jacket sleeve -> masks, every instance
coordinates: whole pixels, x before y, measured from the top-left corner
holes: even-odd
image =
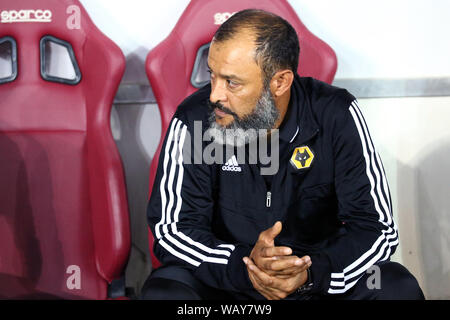
[[[340,235],[331,241],[329,245],[318,254],[311,256],[312,263],[311,270],[314,285],[312,291],[324,294],[341,294],[354,286],[358,279],[362,277],[373,264],[386,260],[394,253],[398,243],[398,231],[392,216],[391,202],[389,189],[381,159],[376,151],[363,116],[355,99],[346,111],[335,117],[332,127],[335,170],[334,179],[339,208],[338,217],[342,224]]]
[[[241,258],[249,255],[252,248],[247,245],[236,243],[226,243],[215,237],[211,229],[211,225],[213,213],[213,199],[211,167],[203,163],[199,164],[194,163],[193,134],[194,130],[188,127],[187,121],[182,120],[181,116],[176,114],[171,122],[162,147],[156,176],[147,211],[147,218],[154,237],[154,253],[163,265],[172,264],[184,266],[190,269],[198,279],[211,287],[234,291],[245,291],[253,289],[244,263]]]

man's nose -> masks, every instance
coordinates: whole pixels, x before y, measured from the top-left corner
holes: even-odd
[[[221,82],[223,81],[214,81],[216,82],[211,82],[211,88],[210,101],[214,103],[219,102],[223,103],[227,101],[226,90],[225,85]]]

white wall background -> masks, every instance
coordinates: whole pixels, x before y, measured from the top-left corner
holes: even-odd
[[[446,76],[450,75],[450,61],[445,53],[450,53],[450,41],[448,41],[450,1],[446,0],[381,0],[377,1],[363,0],[288,0],[306,26],[315,34],[332,46],[340,59],[336,78],[381,78],[430,77]],[[143,59],[147,51],[156,45],[168,35],[190,0],[167,0],[163,2],[140,0],[127,0],[125,6],[122,0],[80,0],[101,30],[121,47],[125,55],[138,51]],[[141,48],[146,48],[142,53]]]
[[[396,219],[400,230],[400,247],[393,260],[402,262],[418,279],[427,297],[434,299],[450,299],[450,128],[450,97],[360,99],[360,103],[384,164],[391,189]],[[380,0],[375,2],[367,0],[289,0],[306,27],[333,47],[338,57],[338,68],[336,79],[399,79],[450,77],[450,41],[448,41],[450,0]],[[115,105],[112,117],[113,129],[126,171],[133,231],[133,250],[128,273],[128,283],[140,288],[149,271],[145,213],[148,186],[147,177],[148,167],[160,138],[159,112],[155,104]],[[148,1],[140,0],[81,0],[97,26],[121,47],[127,58],[127,69],[122,83],[147,83],[143,65],[146,56],[150,50],[168,35],[189,2],[185,0]]]
[[[450,299],[450,140],[450,97],[429,97],[427,98],[407,98],[361,99],[360,103],[379,152],[383,160],[392,195],[394,212],[399,229],[401,252],[395,253],[395,259],[405,265],[417,278],[427,297],[431,299]]]

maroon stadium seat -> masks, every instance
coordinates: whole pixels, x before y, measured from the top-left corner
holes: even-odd
[[[0,298],[108,299],[108,284],[123,274],[130,250],[130,234],[128,210],[123,168],[110,128],[110,113],[113,99],[124,71],[125,59],[120,49],[97,29],[78,0],[1,0],[0,5],[0,239]]]
[[[295,12],[286,0],[207,0],[192,0],[187,7],[170,35],[150,52],[146,61],[146,70],[160,111],[162,131],[160,143],[151,163],[149,185],[151,193],[161,148],[165,134],[171,119],[179,103],[208,80],[201,74],[205,66],[205,59],[210,41],[217,28],[233,13],[248,8],[257,8],[272,12],[284,18],[291,23],[298,33],[301,48],[298,72],[302,76],[310,76],[328,83],[332,83],[337,67],[337,60],[334,51],[325,43],[310,32],[299,19]],[[152,254],[153,268],[160,264]],[[150,249],[153,245],[153,238],[150,232],[149,237]]]

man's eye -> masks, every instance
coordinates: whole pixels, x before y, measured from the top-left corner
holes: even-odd
[[[239,86],[239,83],[235,82],[232,80],[227,80],[227,83],[230,88],[235,88]]]

